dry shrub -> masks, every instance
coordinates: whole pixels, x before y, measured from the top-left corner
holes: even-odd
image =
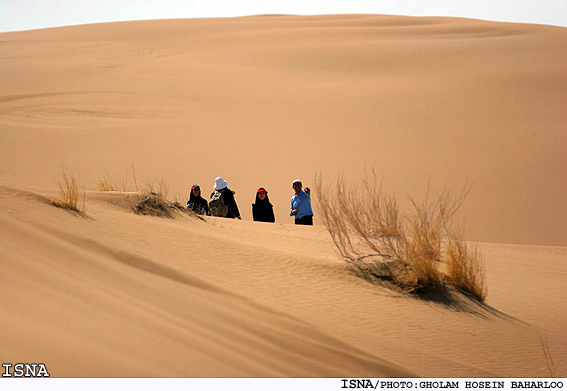
[[[174,209],[170,203],[165,199],[163,195],[153,192],[145,192],[140,195],[139,200],[133,208],[134,212],[138,214],[172,218],[174,217]]]
[[[163,180],[155,182],[146,181],[144,189],[141,193],[137,203],[133,208],[135,213],[139,214],[163,217],[174,218],[174,209],[171,204],[167,199],[168,189]]]
[[[453,236],[446,249],[443,249],[444,239],[448,231],[449,222],[463,202],[470,186],[466,186],[461,194],[454,198],[447,189],[439,198],[430,201],[428,197],[421,203],[411,200],[411,212],[402,214],[395,198],[385,194],[374,173],[372,177],[365,176],[361,193],[356,187],[347,187],[343,178],[339,178],[333,192],[323,187],[321,175],[317,176],[314,186],[322,219],[334,243],[341,255],[358,275],[370,280],[377,279],[388,281],[395,286],[409,292],[425,292],[438,290],[450,284],[482,301],[485,297],[484,289],[484,276],[482,266],[477,260],[478,253],[468,251],[465,243]],[[440,266],[447,261],[449,265],[449,271],[445,276]]]
[[[59,198],[52,199],[51,203],[55,206],[67,209],[81,213],[84,213],[86,209],[86,192],[83,186],[82,197],[79,191],[77,181],[73,175],[63,171],[60,177],[55,179],[59,188]]]
[[[136,203],[133,207],[133,211],[138,214],[156,216],[161,217],[174,218],[177,213],[183,213],[188,214],[203,220],[201,216],[196,215],[193,211],[187,210],[182,204],[177,201],[169,201],[167,198],[168,190],[165,181],[161,180],[156,182],[147,181],[144,189],[141,193]]]

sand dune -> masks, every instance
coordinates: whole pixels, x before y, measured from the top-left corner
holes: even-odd
[[[308,182],[320,171],[330,180],[343,173],[355,183],[364,169],[374,165],[387,186],[400,196],[421,197],[430,181],[435,191],[448,185],[459,189],[467,179],[475,185],[463,210],[473,239],[508,243],[566,245],[567,211],[564,200],[566,171],[566,93],[567,35],[564,28],[443,18],[422,18],[351,15],[314,17],[272,16],[227,19],[177,20],[103,24],[1,34],[2,88],[0,111],[3,138],[1,158],[2,181],[49,187],[62,166],[75,170],[89,188],[105,170],[118,177],[133,160],[140,174],[165,180],[180,198],[185,198],[192,183],[209,188],[215,176],[224,176],[237,194],[245,218],[250,219],[255,189],[263,185],[270,191],[279,222],[289,222],[290,181],[299,176]]]
[[[444,376],[535,377],[551,375],[542,349],[546,340],[558,376],[567,374],[565,296],[567,249],[567,128],[567,32],[564,28],[447,18],[421,18],[366,15],[262,16],[241,18],[110,23],[0,34],[0,246],[2,309],[1,334],[11,336],[0,349],[5,362],[45,362],[52,376],[337,376]],[[350,274],[338,256],[316,213],[314,227],[294,227],[288,211],[292,180],[300,176],[308,186],[319,172],[329,185],[340,174],[354,184],[372,167],[402,202],[407,195],[419,198],[448,186],[459,190],[468,180],[473,186],[459,217],[467,223],[469,239],[481,241],[489,291],[486,307],[460,296],[451,305],[412,298],[368,284]],[[227,179],[243,214],[243,221],[209,219],[206,223],[186,216],[171,220],[134,215],[130,207],[136,185],[163,179],[171,195],[184,203],[191,185],[198,182],[206,195],[219,175]],[[57,187],[53,179],[65,167],[88,189],[86,218],[48,204]],[[276,224],[253,223],[250,205],[259,186],[266,187],[276,211]],[[119,192],[95,192],[97,180],[106,175],[116,181]]]
[[[450,305],[414,299],[369,284],[350,274],[337,257],[323,229],[211,219],[206,223],[186,216],[174,220],[136,215],[114,201],[115,193],[90,193],[88,219],[48,204],[49,194],[1,187],[3,282],[3,333],[13,335],[3,346],[4,355],[25,362],[42,357],[54,376],[446,376],[525,377],[549,376],[540,337],[547,341],[558,374],[565,373],[565,293],[561,287],[566,249],[562,247],[541,247],[488,244],[483,245],[490,287],[489,306],[480,306],[463,297]]]

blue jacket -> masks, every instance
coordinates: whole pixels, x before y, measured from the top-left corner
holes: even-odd
[[[299,194],[294,195],[291,199],[291,211],[297,208],[298,212],[295,216],[296,219],[306,216],[313,215],[311,204],[310,193],[307,193],[302,189]],[[290,211],[290,216],[292,215]]]

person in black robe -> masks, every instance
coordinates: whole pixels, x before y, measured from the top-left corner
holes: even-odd
[[[252,206],[253,220],[255,221],[268,222],[275,223],[275,217],[273,209],[273,205],[270,203],[269,198],[265,189],[262,187],[257,190],[255,202]]]
[[[209,215],[209,211],[208,202],[201,195],[200,185],[195,185],[191,187],[190,196],[185,209],[191,210],[196,213],[200,215]]]

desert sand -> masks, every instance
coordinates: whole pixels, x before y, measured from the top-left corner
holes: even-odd
[[[44,362],[52,377],[534,377],[567,376],[567,202],[567,28],[449,18],[423,18],[370,15],[274,16],[215,19],[194,19],[96,24],[0,34],[0,309],[0,352],[3,362]],[[298,177],[309,187],[319,172],[329,186],[341,174],[354,185],[373,167],[384,186],[402,201],[473,184],[460,215],[470,241],[480,242],[489,293],[485,306],[463,296],[450,304],[422,299],[376,286],[354,276],[339,256],[317,214],[316,198],[314,227],[294,226],[289,213],[292,180]],[[224,177],[235,194],[244,220],[208,218],[203,221],[183,214],[171,219],[133,214],[131,204],[146,181],[166,183],[169,198],[185,203],[190,186],[199,183],[207,196],[217,175]],[[55,178],[64,170],[74,175],[87,192],[84,216],[49,204],[58,193]],[[276,212],[276,224],[252,222],[250,205],[259,186],[267,188]],[[117,183],[117,191],[99,192],[96,182],[106,176]]]

